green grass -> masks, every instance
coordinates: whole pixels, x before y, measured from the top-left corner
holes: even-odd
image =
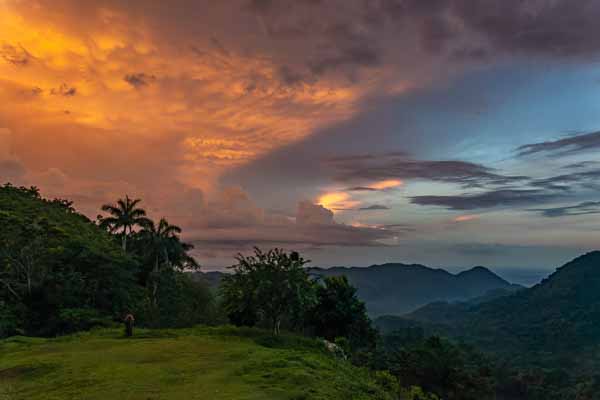
[[[272,339],[260,330],[224,328],[197,328],[181,330],[137,330],[134,339],[123,338],[120,330],[103,330],[52,339],[14,337],[0,341],[0,400],[115,399],[120,400],[191,399],[286,399],[290,400],[313,399],[391,399],[389,395],[376,385],[367,371],[355,367],[326,353],[317,341],[293,336]]]

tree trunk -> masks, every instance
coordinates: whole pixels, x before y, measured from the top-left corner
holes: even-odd
[[[153,305],[158,308],[157,293],[158,289],[159,269],[159,259],[158,254],[155,259],[154,274],[153,290],[152,297]]]
[[[31,275],[28,271],[27,273],[27,282],[28,294],[31,298],[32,288],[31,279]]]
[[[281,322],[279,317],[274,317],[272,322],[273,328],[273,334],[274,336],[278,336],[280,333],[280,326]]]

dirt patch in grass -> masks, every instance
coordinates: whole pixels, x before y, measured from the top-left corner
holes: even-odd
[[[49,364],[41,364],[37,365],[29,365],[17,366],[0,370],[0,380],[7,379],[37,378],[52,372],[52,371],[56,370],[56,366]]]

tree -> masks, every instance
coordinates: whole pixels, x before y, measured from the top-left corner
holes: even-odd
[[[181,232],[181,228],[175,225],[171,225],[165,218],[161,218],[158,224],[149,219],[145,219],[142,225],[143,227],[139,233],[139,237],[141,245],[141,253],[146,255],[152,262],[152,283],[153,281],[152,296],[153,302],[156,306],[161,267],[183,271],[187,269],[198,269],[199,265],[188,253],[194,246],[180,241],[179,235]]]
[[[48,221],[43,218],[38,218],[26,221],[16,216],[3,212],[0,216],[0,225],[4,226],[5,230],[0,240],[0,259],[2,267],[0,271],[0,282],[16,299],[21,300],[27,296],[31,296],[33,289],[38,286],[42,285],[48,272],[43,260],[47,253],[48,234],[59,235],[58,231],[49,225]]]
[[[143,225],[148,222],[145,210],[136,206],[142,201],[139,199],[130,199],[126,194],[125,199],[120,199],[114,204],[106,204],[101,207],[102,211],[109,213],[109,217],[99,217],[100,222],[100,226],[112,233],[121,231],[122,249],[127,252],[127,240],[133,231],[134,227]]]
[[[339,337],[347,338],[353,350],[375,346],[376,333],[366,312],[366,306],[356,295],[357,289],[350,284],[345,276],[332,276],[324,279],[321,285],[317,286],[317,302],[310,313],[310,323],[317,335],[332,341]]]
[[[255,247],[254,255],[250,256],[237,255],[238,264],[231,267],[235,273],[224,277],[221,285],[224,307],[231,321],[238,325],[253,325],[257,323],[264,322],[270,326],[274,335],[279,335],[284,316],[290,316],[290,326],[298,325],[303,317],[304,312],[309,309],[314,301],[313,283],[303,266],[309,261],[302,259],[297,252],[287,253],[280,249],[273,249],[265,253]]]
[[[492,366],[486,358],[469,348],[461,347],[437,336],[433,336],[417,341],[409,341],[402,344],[387,343],[393,346],[386,348],[387,353],[387,369],[405,385],[418,386],[445,399],[476,400],[493,398],[493,385]]]

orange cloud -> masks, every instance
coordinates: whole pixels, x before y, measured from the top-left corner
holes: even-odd
[[[368,186],[370,188],[378,190],[382,190],[396,187],[401,186],[405,183],[404,182],[400,180],[392,179],[390,180],[385,180],[378,182],[375,183]]]
[[[87,5],[81,7],[65,3],[64,13],[57,13],[51,3],[41,2],[35,9],[16,1],[0,2],[0,120],[8,121],[2,128],[8,128],[31,146],[47,141],[41,137],[53,135],[53,143],[43,149],[47,153],[46,164],[34,167],[70,169],[59,156],[51,157],[64,140],[62,131],[79,131],[78,147],[89,152],[98,151],[94,132],[101,130],[106,141],[122,142],[125,136],[139,147],[147,147],[153,143],[173,141],[179,146],[180,156],[176,163],[163,166],[172,171],[172,178],[190,186],[208,186],[229,168],[246,163],[275,149],[301,139],[325,126],[350,117],[357,111],[357,104],[365,89],[352,83],[324,79],[285,86],[279,77],[280,65],[278,61],[259,52],[249,53],[242,48],[215,48],[209,35],[178,36],[177,46],[163,37],[179,33],[160,30],[150,16],[127,15],[128,10]],[[88,167],[85,154],[81,154],[80,173]],[[21,121],[30,121],[31,129],[25,131]],[[130,82],[139,82],[139,77],[152,77],[136,85]],[[38,152],[24,147],[22,151]],[[34,159],[24,154],[23,159]]]
[[[318,198],[317,203],[322,206],[335,212],[340,210],[351,209],[356,207],[361,203],[358,201],[352,200],[350,195],[345,192],[330,192],[322,195]]]
[[[480,218],[480,216],[478,215],[464,215],[454,218],[454,222],[465,222],[475,220]]]

